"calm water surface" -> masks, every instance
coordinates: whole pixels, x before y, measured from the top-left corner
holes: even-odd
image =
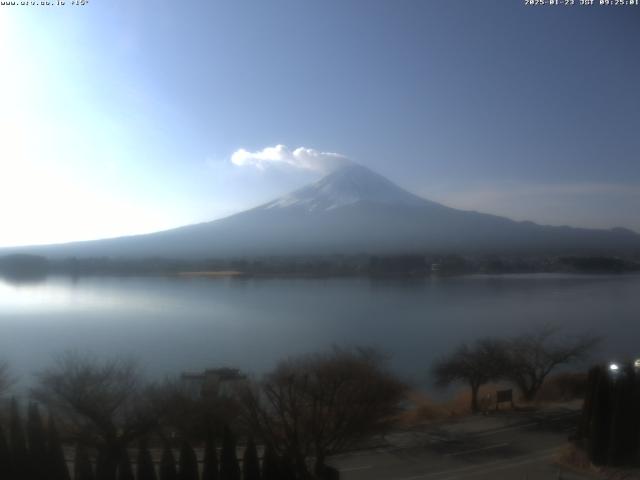
[[[404,281],[360,278],[334,279],[226,279],[186,278],[51,277],[41,283],[13,284],[0,279],[0,357],[10,361],[13,373],[24,379],[50,362],[53,355],[69,348],[104,355],[135,356],[151,377],[226,365],[257,373],[270,369],[278,359],[291,354],[320,350],[333,344],[359,344],[379,346],[392,355],[392,366],[418,384],[427,385],[429,362],[461,342],[485,335],[512,335],[538,324],[551,323],[561,325],[568,334],[593,331],[607,336],[599,356],[640,355],[640,275],[610,276],[538,275],[478,276]]]

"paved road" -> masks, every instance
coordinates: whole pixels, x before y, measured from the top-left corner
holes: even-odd
[[[579,413],[564,407],[537,412],[500,413],[485,417],[479,416],[394,434],[386,437],[386,446],[336,457],[330,462],[341,471],[341,479],[348,480],[478,480],[482,479],[501,480],[525,479],[530,480],[579,480],[591,478],[562,470],[552,462],[559,449],[567,444],[567,437],[575,428]]]

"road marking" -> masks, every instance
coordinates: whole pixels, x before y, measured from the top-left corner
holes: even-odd
[[[498,448],[510,445],[510,443],[501,443],[499,444],[491,445],[479,448],[464,451],[447,454],[445,456],[449,457],[454,456],[464,455],[474,453],[491,449]]]
[[[580,412],[571,412],[564,414],[555,416],[544,421],[539,421],[522,424],[517,424],[512,426],[504,427],[487,431],[478,433],[470,433],[468,438],[478,438],[490,436],[513,430],[524,429],[533,426],[538,426],[542,424],[546,424],[571,417],[580,415]],[[415,446],[397,446],[399,447],[379,448],[375,449],[375,453],[393,453],[404,450],[418,448]],[[446,440],[437,440],[435,443],[443,444],[448,442]],[[366,455],[371,452],[363,451],[362,454]],[[572,427],[567,429],[567,431],[572,430]]]
[[[498,470],[542,460],[551,456],[559,447],[555,447],[550,449],[538,451],[533,455],[526,457],[526,460],[521,460],[518,462],[505,463],[504,461],[494,461],[479,465],[475,465],[454,469],[428,473],[409,477],[403,477],[395,480],[413,480],[426,479],[438,477],[445,475],[454,475],[439,480],[449,480],[459,478],[459,474],[470,474],[476,474],[488,472],[494,470]]]
[[[340,472],[350,472],[355,471],[369,469],[374,467],[371,465],[365,465],[367,466],[363,466],[344,468],[340,468]]]
[[[525,428],[533,426],[537,426],[542,424],[549,423],[564,419],[572,416],[576,416],[580,414],[580,412],[572,413],[566,414],[552,418],[529,423],[525,424],[519,424],[508,427],[505,427],[485,432],[469,435],[473,438],[489,436],[507,431]]]
[[[553,452],[546,454],[542,455],[517,462],[513,462],[507,463],[493,467],[487,468],[480,468],[476,471],[469,472],[463,475],[466,476],[472,476],[486,474],[492,472],[513,468],[548,459],[552,456]],[[442,478],[439,480],[455,480],[461,478],[459,475],[454,475],[456,476]]]

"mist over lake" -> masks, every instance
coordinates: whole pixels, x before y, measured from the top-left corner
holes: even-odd
[[[566,335],[596,332],[606,337],[597,355],[604,358],[637,355],[640,351],[640,275],[587,275],[533,274],[523,275],[447,277],[409,280],[356,278],[324,279],[171,278],[153,277],[50,277],[39,283],[11,283],[0,279],[0,351],[22,383],[28,383],[32,372],[51,364],[52,355],[68,349],[90,352],[100,356],[123,356],[136,358],[150,378],[220,366],[233,366],[259,375],[287,355],[317,351],[335,345],[376,345],[390,354],[392,368],[421,387],[429,387],[428,369],[433,360],[459,343],[487,335],[513,335],[547,322],[561,327]]]

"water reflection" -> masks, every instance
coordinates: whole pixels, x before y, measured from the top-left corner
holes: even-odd
[[[14,272],[16,273],[8,272],[0,272],[0,278],[3,282],[17,286],[24,285],[30,285],[37,284],[45,282],[47,278],[47,274],[44,272]]]
[[[487,335],[513,335],[534,324],[557,323],[571,333],[591,330],[608,334],[602,353],[636,354],[640,328],[636,318],[640,307],[640,276],[517,275],[493,277],[483,276],[401,280],[356,278],[322,279],[230,279],[137,277],[49,277],[38,283],[16,283],[0,280],[0,355],[11,361],[17,374],[24,375],[47,364],[52,353],[71,348],[107,355],[136,355],[151,376],[228,364],[258,373],[269,368],[283,356],[320,349],[335,344],[364,344],[380,346],[392,354],[394,368],[423,384],[431,361],[459,342]]]

